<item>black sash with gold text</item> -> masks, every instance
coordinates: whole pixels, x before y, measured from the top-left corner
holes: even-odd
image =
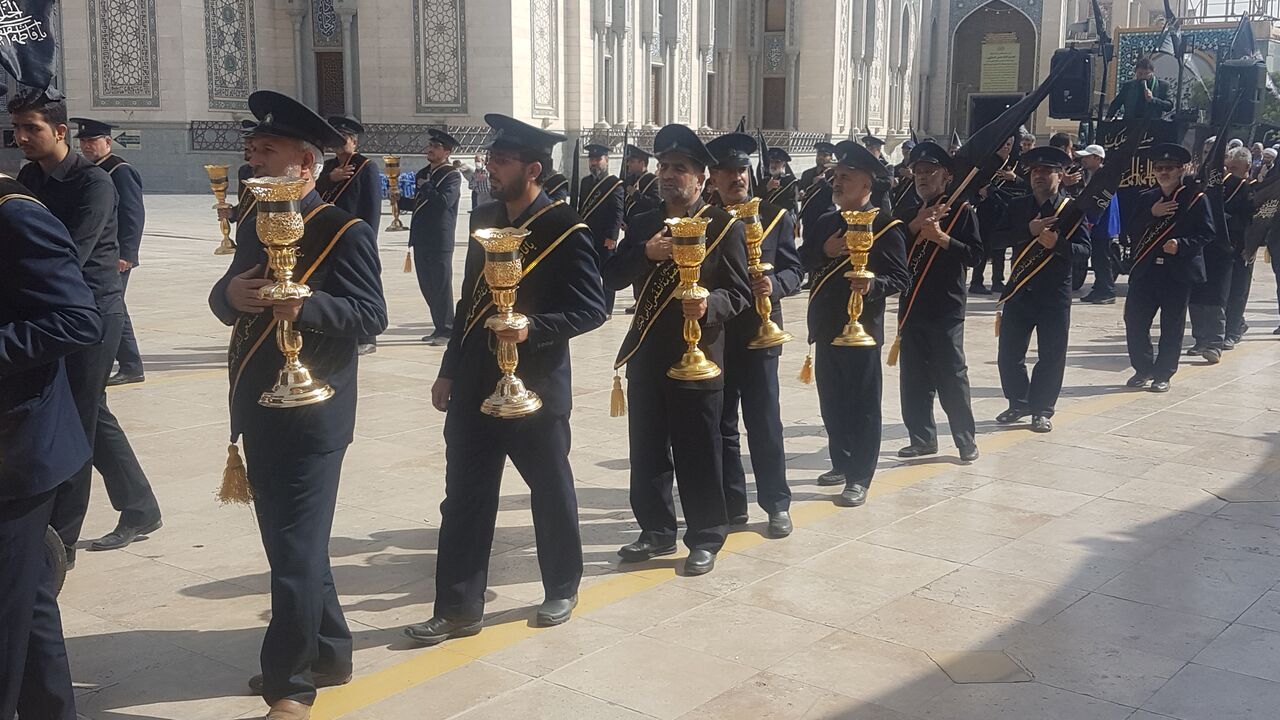
[[[907,292],[903,296],[905,304],[899,316],[898,327],[900,332],[905,324],[919,291],[923,284],[941,247],[937,244],[917,234],[913,241],[908,258],[908,268],[910,275],[910,284]],[[951,210],[945,230],[948,235],[959,221],[967,212],[969,205],[964,201],[959,207]],[[946,202],[947,197],[943,195],[930,205]]]
[[[837,273],[851,266],[851,257],[847,254],[831,259],[815,274],[816,279],[812,284],[809,295],[811,299],[815,297],[826,281]],[[873,235],[873,245],[884,234],[896,226],[902,225],[905,229],[905,223],[898,219],[893,219]]]
[[[1005,289],[996,305],[1005,303],[1047,265],[1053,256],[1054,250],[1045,247],[1034,238],[1024,246],[1024,247],[1014,260]],[[1050,217],[1060,217],[1070,199],[1064,197],[1059,201]],[[1059,242],[1069,242],[1069,238],[1076,228],[1059,228]],[[1042,210],[1036,214],[1038,219],[1046,217]]]
[[[586,198],[580,202],[580,214],[583,220],[587,220],[594,211],[598,209],[614,190],[621,185],[622,180],[610,174],[596,184]],[[600,191],[607,186],[606,190]]]
[[[1192,207],[1203,197],[1203,193],[1199,193],[1189,203],[1183,205],[1179,202],[1178,208],[1170,215],[1154,219],[1147,227],[1133,251],[1133,267],[1137,266],[1156,248],[1163,244],[1173,231],[1179,219],[1185,215],[1183,211]],[[1170,199],[1177,201],[1187,186],[1180,186]]]
[[[348,162],[358,160],[360,164],[353,166],[353,174],[343,182],[330,188],[327,192],[322,195],[322,200],[329,203],[335,203],[348,188],[360,173],[369,161],[369,159],[356,153],[350,158]],[[347,163],[344,162],[342,167],[346,167]]]

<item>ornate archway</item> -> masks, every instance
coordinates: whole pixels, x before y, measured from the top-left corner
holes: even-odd
[[[1035,24],[1023,11],[1001,0],[993,0],[971,12],[960,21],[953,36],[949,84],[949,125],[964,134],[969,131],[971,113],[975,106],[987,102],[999,102],[1001,97],[1011,98],[1028,92],[1035,87],[1038,35]]]

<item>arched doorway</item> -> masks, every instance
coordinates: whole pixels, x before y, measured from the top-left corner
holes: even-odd
[[[1032,90],[1036,83],[1037,34],[1035,26],[1025,14],[1000,0],[993,0],[967,15],[957,27],[953,40],[950,85],[950,126],[965,135],[972,131],[974,122],[981,120],[981,116]]]

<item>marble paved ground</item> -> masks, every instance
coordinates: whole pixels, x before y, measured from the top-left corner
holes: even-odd
[[[587,564],[581,606],[573,622],[552,630],[533,630],[527,623],[541,597],[526,488],[512,471],[506,478],[492,563],[489,627],[479,636],[426,651],[408,646],[399,629],[430,615],[443,469],[442,417],[427,402],[442,350],[417,342],[430,329],[413,275],[401,273],[406,234],[382,234],[384,275],[392,322],[376,355],[362,360],[358,437],[347,456],[331,550],[336,581],[357,644],[355,682],[320,694],[316,718],[609,718],[827,720],[1117,720],[1273,718],[1280,701],[1280,353],[1273,279],[1260,263],[1249,313],[1253,331],[1220,365],[1185,364],[1168,396],[1127,390],[1121,307],[1074,306],[1068,373],[1053,434],[997,427],[991,419],[1005,406],[998,386],[990,299],[973,299],[967,347],[983,457],[962,467],[947,439],[939,456],[911,464],[893,458],[902,441],[895,370],[886,370],[884,460],[869,503],[861,509],[837,509],[813,480],[828,467],[815,391],[795,380],[805,349],[797,342],[782,356],[783,414],[797,530],[789,540],[765,540],[758,508],[749,527],[733,534],[713,575],[678,578],[672,558],[619,573],[615,549],[636,535],[627,500],[627,424],[607,417],[611,361],[626,326],[624,315],[575,342],[574,452]],[[269,608],[267,568],[250,511],[217,505],[213,497],[227,451],[225,329],[208,313],[204,298],[227,261],[211,255],[216,234],[207,197],[148,197],[148,234],[128,298],[147,365],[147,383],[111,390],[110,398],[165,508],[165,529],[122,552],[82,553],[61,600],[81,714],[96,719],[255,717],[265,706],[246,693]],[[109,532],[116,520],[99,483],[84,535]],[[798,328],[805,300],[788,299],[785,312]]]

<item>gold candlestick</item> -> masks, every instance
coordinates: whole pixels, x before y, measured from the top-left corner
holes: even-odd
[[[400,157],[393,155],[385,155],[383,159],[388,181],[388,193],[393,219],[390,225],[385,229],[390,232],[403,231],[409,230],[401,221],[399,204],[400,194],[398,186],[398,181],[400,173]]]
[[[485,279],[490,288],[497,313],[486,320],[485,327],[491,331],[518,330],[528,327],[529,322],[527,316],[513,311],[517,288],[523,272],[520,246],[530,231],[517,227],[481,229],[474,232],[471,236],[484,247],[486,254],[484,273]],[[518,351],[516,343],[497,340],[496,348],[497,362],[502,374],[493,393],[482,402],[481,412],[499,418],[519,418],[534,414],[543,404],[538,395],[525,387],[521,379],[514,375],[518,365]]]
[[[276,282],[259,289],[259,298],[266,300],[304,299],[313,294],[307,285],[293,282],[292,277],[298,254],[298,244],[306,230],[300,204],[307,184],[301,177],[248,178],[244,183],[257,200],[256,230],[268,256],[268,264]],[[299,358],[303,342],[301,334],[293,329],[290,321],[278,320],[276,334],[277,346],[286,360],[274,387],[260,396],[259,404],[267,407],[286,408],[305,406],[325,401],[334,395],[333,388],[314,378]]]
[[[771,264],[761,262],[764,230],[759,213],[761,198],[752,198],[752,200],[726,208],[728,212],[744,224],[749,265],[748,270],[753,280],[761,277],[774,268]],[[770,295],[754,297],[754,302],[756,311],[761,320],[761,326],[756,335],[747,344],[748,349],[764,349],[778,346],[792,340],[793,336],[771,320],[772,304]]]
[[[669,218],[665,221],[672,234],[672,258],[678,267],[680,281],[674,297],[681,300],[705,299],[710,294],[708,290],[698,285],[701,265],[706,255],[706,229],[711,220],[704,218],[683,217],[679,218]],[[715,378],[721,374],[721,369],[706,357],[698,345],[701,338],[701,328],[699,321],[686,318],[683,325],[683,335],[687,348],[681,359],[666,372],[669,378],[685,381],[697,381]]]
[[[217,201],[212,207],[217,211],[233,208],[225,200],[229,185],[227,165],[214,165],[206,164],[204,168],[209,178],[211,189]],[[230,236],[230,221],[219,216],[219,224],[222,236],[221,243],[214,251],[213,255],[226,255],[235,253],[236,247]]]
[[[879,211],[879,208],[865,211],[843,211],[841,214],[848,227],[845,233],[846,246],[850,255],[851,271],[844,273],[844,278],[874,279],[875,275],[866,269],[868,255],[874,240],[872,223]],[[851,291],[847,310],[849,319],[841,334],[832,341],[832,345],[847,347],[873,347],[877,344],[874,338],[866,332],[859,320],[863,310],[863,294]]]

